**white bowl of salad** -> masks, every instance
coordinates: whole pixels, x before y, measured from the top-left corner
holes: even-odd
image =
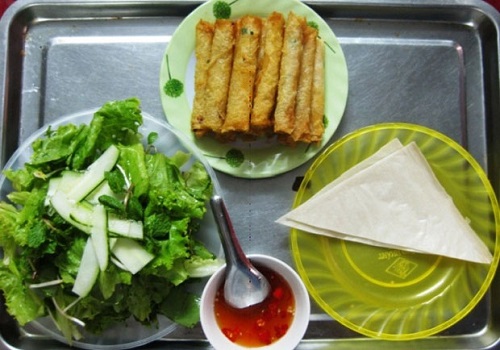
[[[90,349],[123,349],[141,346],[168,334],[178,327],[192,327],[199,322],[199,298],[207,277],[220,267],[222,252],[215,224],[207,200],[220,189],[214,172],[193,144],[166,123],[141,111],[139,99],[130,99],[109,102],[101,107],[63,117],[37,131],[26,140],[8,161],[0,178],[0,290],[5,295],[7,311],[22,325],[31,325],[58,340],[76,347]]]

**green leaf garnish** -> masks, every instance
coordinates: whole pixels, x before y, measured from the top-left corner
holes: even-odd
[[[114,197],[107,195],[101,195],[98,199],[100,203],[106,207],[109,211],[115,212],[121,215],[125,214],[125,206],[122,201],[121,201]]]
[[[158,138],[159,136],[157,132],[152,132],[148,135],[147,140],[148,145],[150,145],[154,143]]]

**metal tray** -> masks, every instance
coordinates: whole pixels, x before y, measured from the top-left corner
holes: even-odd
[[[498,196],[500,189],[500,144],[499,13],[482,1],[466,0],[436,0],[407,2],[403,0],[327,1],[312,0],[307,3],[323,17],[332,28],[342,44],[349,69],[349,98],[344,117],[332,141],[360,127],[380,122],[401,121],[421,124],[441,131],[465,146],[486,170]],[[99,106],[110,100],[136,96],[142,100],[143,111],[164,119],[159,97],[158,85],[160,64],[165,48],[178,24],[202,2],[181,0],[131,1],[109,0],[89,1],[55,0],[18,0],[5,14],[0,23],[0,62],[1,160],[2,166],[24,138],[46,123],[67,113]],[[475,310],[459,323],[438,336],[407,342],[386,342],[362,337],[313,307],[310,326],[299,348],[304,349],[381,349],[389,345],[394,349],[500,349],[500,281],[496,278],[490,290]],[[256,180],[240,179],[219,173],[229,209],[246,253],[269,253],[293,265],[289,250],[288,230],[273,221],[290,208],[294,195],[293,183],[308,169],[310,162],[294,170],[273,178]],[[51,340],[31,329],[19,329],[6,314],[0,303],[0,349],[66,349],[64,345]],[[198,326],[193,329],[182,329],[146,347],[150,349],[210,348]]]

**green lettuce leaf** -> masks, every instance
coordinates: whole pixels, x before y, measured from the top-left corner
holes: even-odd
[[[213,184],[211,179],[209,175],[201,162],[196,161],[189,170],[183,174],[185,180],[185,184],[188,191],[192,195],[199,200],[204,202],[208,200],[211,196],[213,192]]]
[[[12,267],[8,267],[4,263],[0,263],[0,288],[4,293],[7,309],[11,315],[15,315],[16,319],[21,326],[40,317],[45,315],[44,304],[40,298],[24,284],[23,277],[12,272]],[[8,264],[14,264],[11,260]]]
[[[141,136],[138,132],[139,125],[142,125],[143,120],[140,107],[140,101],[136,98],[130,98],[125,100],[108,102],[104,105],[95,113],[95,118],[103,118],[102,127],[98,140],[98,148],[102,150],[107,149],[111,144],[120,145],[118,144],[129,145],[139,142]]]
[[[146,162],[150,180],[149,196],[149,200],[152,205],[163,207],[175,216],[181,217],[186,216],[201,219],[206,211],[205,202],[200,200],[194,195],[190,191],[179,169],[165,155],[159,154],[147,155]]]
[[[59,162],[62,166],[73,153],[81,140],[85,137],[87,126],[76,126],[72,124],[59,126],[55,131],[49,128],[46,134],[47,137],[35,140],[32,145],[33,153],[30,162],[33,165],[41,165],[47,163]]]
[[[145,158],[145,153],[143,145],[139,143],[126,146],[120,146],[120,155],[118,163],[124,171],[126,176],[133,185],[133,192],[136,197],[139,197],[147,193],[149,186],[149,176],[146,165]]]
[[[54,260],[54,264],[59,270],[59,274],[65,283],[74,283],[74,281],[80,266],[81,259],[87,239],[82,236],[74,238],[65,251],[58,255]]]
[[[30,191],[34,187],[37,182],[38,177],[37,175],[38,173],[43,174],[39,169],[27,163],[24,168],[18,169],[17,170],[11,169],[7,169],[3,172],[6,178],[11,181],[12,187],[17,191]]]
[[[109,102],[104,105],[95,113],[90,125],[85,139],[74,153],[72,160],[72,169],[80,169],[92,162],[99,154],[105,150],[112,144],[118,145],[121,144],[134,144],[140,142],[140,136],[137,132],[139,127],[142,123],[142,116],[140,108],[140,101],[134,97],[129,99]]]
[[[24,246],[27,242],[27,238],[25,234],[17,231],[17,222],[19,215],[17,208],[10,204],[4,202],[0,202],[0,230],[2,234],[0,234],[0,244],[3,248],[4,256],[9,257],[9,258],[14,256],[17,246]]]
[[[88,165],[95,159],[96,155],[97,142],[101,134],[102,127],[103,123],[103,118],[95,115],[89,125],[85,127],[85,132],[81,132],[85,139],[80,139],[78,143],[79,147],[75,149],[71,155],[70,164],[72,169],[77,170],[84,169]]]
[[[162,302],[160,307],[162,313],[175,322],[186,327],[192,327],[198,323],[200,318],[199,309],[200,298],[190,293],[186,293],[185,289],[179,288],[173,288],[170,292],[167,298]]]
[[[122,284],[125,285],[131,285],[132,281],[132,275],[130,272],[121,270],[114,265],[110,264],[107,270],[101,272],[99,276],[99,288],[105,300],[111,298],[117,289],[118,286]]]

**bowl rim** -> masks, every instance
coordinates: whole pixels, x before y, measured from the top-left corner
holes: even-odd
[[[310,299],[306,288],[301,278],[293,268],[284,262],[272,256],[261,254],[250,254],[246,256],[252,260],[276,271],[285,278],[294,292],[295,300],[295,316],[285,336],[270,345],[254,348],[260,350],[272,350],[291,349],[296,347],[303,337],[309,324],[310,312]],[[231,342],[220,330],[215,319],[214,313],[209,311],[214,309],[209,306],[213,304],[218,285],[222,282],[226,266],[224,263],[211,277],[205,286],[201,299],[200,306],[200,320],[203,331],[208,340],[215,349],[234,350],[242,350],[248,348]]]

